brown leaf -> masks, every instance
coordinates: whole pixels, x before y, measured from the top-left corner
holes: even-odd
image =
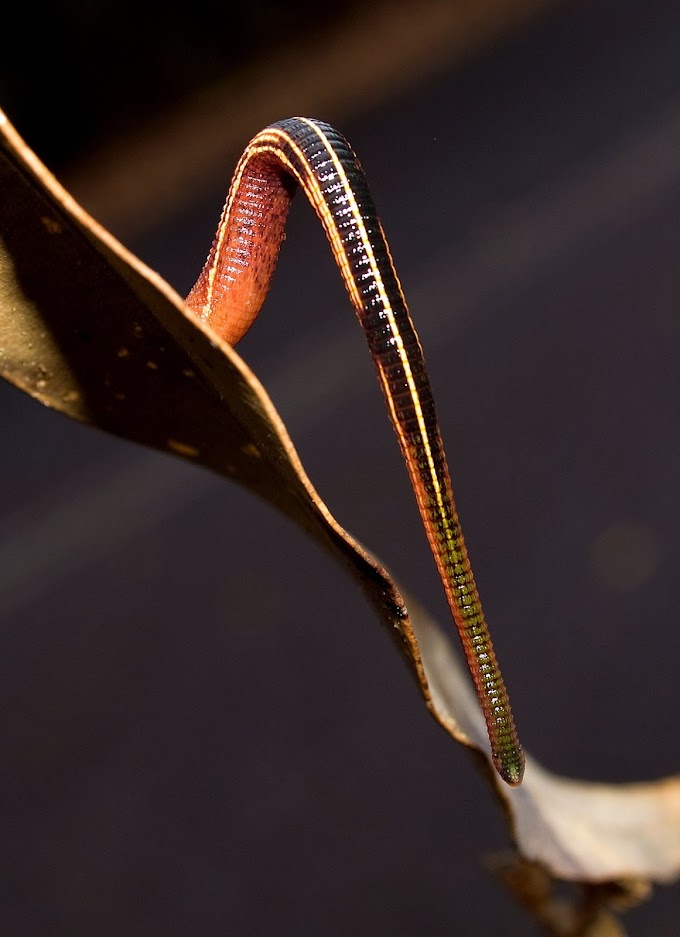
[[[193,317],[180,298],[163,280],[122,247],[75,203],[31,152],[0,111],[0,374],[45,405],[106,431],[197,462],[251,489],[292,518],[351,571],[411,667],[430,712],[451,735],[479,755],[503,805],[520,854],[558,878],[592,883],[632,879],[668,882],[680,874],[680,778],[670,778],[653,783],[617,786],[583,783],[553,776],[529,758],[523,786],[513,791],[499,780],[492,769],[483,719],[467,676],[445,632],[409,597],[407,612],[402,593],[379,560],[362,548],[333,518],[307,478],[285,428],[261,384],[233,350]]]
[[[488,863],[490,868],[519,901],[546,930],[555,937],[625,937],[625,932],[616,918],[611,912],[611,908],[623,909],[648,897],[650,891],[649,887],[643,888],[608,885],[579,885],[567,889],[555,883],[540,866],[512,856],[496,856]]]

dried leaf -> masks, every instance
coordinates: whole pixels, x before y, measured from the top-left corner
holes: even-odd
[[[412,669],[429,710],[450,735],[479,755],[504,806],[519,853],[557,878],[585,882],[629,880],[668,882],[680,874],[680,777],[653,783],[617,786],[579,782],[551,775],[529,758],[522,787],[511,791],[492,771],[484,723],[470,683],[444,631],[409,597],[407,612],[402,593],[379,560],[362,548],[333,518],[307,478],[285,428],[260,383],[235,352],[193,317],[180,298],[163,280],[122,247],[75,203],[31,152],[0,111],[0,374],[46,405],[106,431],[193,460],[241,484],[268,500],[301,526],[352,572]]]
[[[618,889],[614,886],[582,885],[566,889],[555,883],[540,866],[512,856],[498,856],[489,863],[490,868],[519,901],[546,930],[555,937],[626,937],[624,930],[610,909],[631,906],[633,896],[636,903],[649,895],[649,887],[632,896],[625,888]]]

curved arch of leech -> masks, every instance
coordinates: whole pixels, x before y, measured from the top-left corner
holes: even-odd
[[[309,166],[307,157],[294,138],[281,129],[264,131],[252,141],[259,151],[270,152],[277,157],[299,183],[316,212],[323,226],[346,287],[357,311],[364,310],[360,292],[352,274],[348,259],[331,210],[326,202],[319,181]],[[353,207],[352,215],[360,232],[362,245],[373,260],[369,241],[343,170],[338,162],[341,174],[339,175],[345,195],[350,199]],[[294,166],[284,151],[282,143],[286,145],[294,152],[300,166]],[[379,276],[376,265],[372,262],[372,271],[378,280]],[[318,133],[318,128],[301,117],[300,120],[306,122]]]

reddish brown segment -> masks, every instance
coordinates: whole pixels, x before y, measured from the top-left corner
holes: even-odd
[[[393,424],[406,463],[426,533],[461,641],[487,727],[493,760],[500,775],[512,786],[520,784],[525,766],[507,694],[485,620],[452,495],[450,478],[423,355],[363,172],[345,139],[326,124],[299,117],[272,125],[254,138],[239,162],[213,246],[205,266],[186,302],[220,335],[234,345],[254,321],[265,298],[274,269],[295,184],[299,182],[319,216],[365,334]]]
[[[187,303],[229,344],[234,345],[243,337],[256,317],[265,299],[276,264],[290,205],[296,187],[290,175],[282,173],[280,165],[268,154],[252,154],[237,170],[209,257],[196,283],[187,298]]]

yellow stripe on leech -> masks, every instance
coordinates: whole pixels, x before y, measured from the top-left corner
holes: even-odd
[[[433,487],[435,492],[441,520],[446,529],[450,530],[439,477],[435,466],[426,425],[412,371],[395,316],[384,285],[366,229],[344,169],[332,145],[320,128],[307,118],[299,118],[315,131],[330,156],[350,204],[350,208],[361,238],[363,247],[368,257],[371,270],[377,286],[384,310],[387,315],[401,361],[414,408]],[[393,406],[389,406],[395,418],[395,425],[399,426]]]
[[[313,172],[307,157],[295,141],[284,130],[270,129],[257,136],[256,140],[275,140],[278,146],[274,147],[270,145],[261,148],[275,154],[296,178],[318,214],[326,231],[334,257],[355,306],[361,309],[361,295],[352,273],[335,220],[326,202],[319,182]],[[296,154],[304,171],[304,174],[295,169],[279,147],[284,141]]]

